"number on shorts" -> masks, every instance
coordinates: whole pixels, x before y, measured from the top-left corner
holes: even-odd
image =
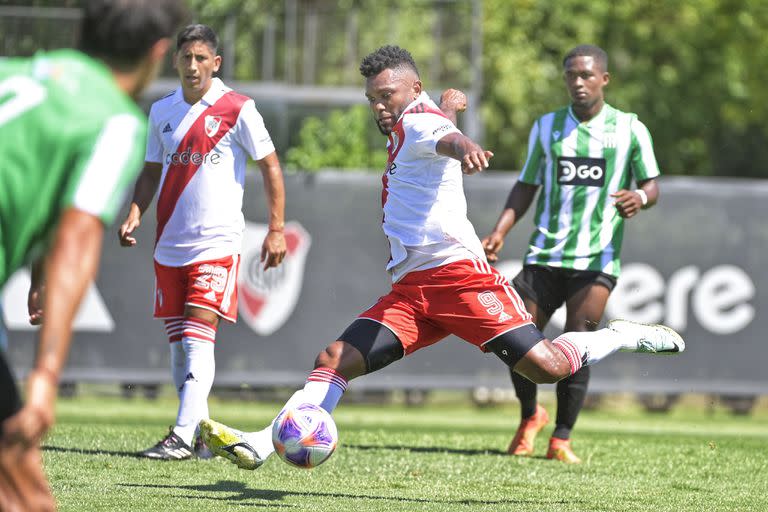
[[[209,264],[204,264],[197,267],[200,274],[195,281],[195,287],[205,290],[211,289],[217,293],[221,293],[225,290],[228,276],[227,269],[223,267]]]
[[[502,312],[504,308],[502,303],[494,293],[490,291],[485,291],[478,294],[478,300],[482,306],[486,308],[486,310],[490,315],[494,315],[498,314]]]

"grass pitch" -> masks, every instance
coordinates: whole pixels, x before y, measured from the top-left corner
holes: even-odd
[[[768,416],[764,411],[750,417],[735,417],[723,411],[679,408],[667,415],[648,414],[632,407],[621,411],[583,412],[574,435],[574,447],[585,463],[572,467],[543,458],[552,424],[538,438],[536,458],[513,458],[503,454],[519,419],[516,405],[477,410],[470,405],[438,404],[421,408],[343,404],[334,414],[340,433],[340,447],[325,465],[310,471],[290,467],[274,456],[258,471],[242,471],[222,459],[160,462],[133,457],[133,453],[155,443],[173,421],[177,403],[170,398],[153,401],[95,397],[60,400],[57,424],[44,444],[45,466],[61,511],[164,511],[222,512],[232,510],[364,512],[428,511],[441,512],[484,511],[766,511],[768,506]],[[211,417],[245,429],[262,428],[279,409],[277,404],[211,401]]]

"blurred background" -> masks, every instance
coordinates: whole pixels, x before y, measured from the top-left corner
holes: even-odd
[[[258,175],[249,176],[246,211],[251,239],[244,251],[244,287],[260,300],[241,307],[241,323],[221,332],[217,385],[222,389],[263,389],[300,384],[318,349],[336,336],[359,311],[388,289],[385,241],[380,231],[379,176],[386,160],[382,140],[369,116],[358,66],[361,58],[383,44],[397,44],[412,51],[426,88],[435,99],[447,87],[461,88],[469,96],[469,108],[458,120],[463,131],[495,152],[491,172],[466,181],[471,216],[480,237],[490,230],[524,160],[529,129],[536,117],[568,103],[562,76],[562,56],[576,44],[595,43],[609,52],[612,80],[605,93],[610,105],[636,113],[650,130],[662,172],[660,205],[629,223],[623,252],[625,270],[606,314],[669,323],[689,339],[689,352],[673,362],[619,357],[593,371],[592,396],[618,391],[634,393],[653,407],[667,408],[682,394],[710,395],[745,413],[768,391],[766,324],[760,313],[765,300],[764,248],[768,246],[768,229],[762,221],[768,196],[768,87],[767,3],[763,0],[718,0],[589,2],[566,0],[188,0],[194,21],[211,25],[221,37],[222,80],[255,100],[270,130],[287,173],[288,217],[293,223],[294,249],[284,268],[268,276],[248,266],[248,250],[259,245],[266,213]],[[72,388],[82,382],[120,382],[125,390],[142,389],[149,393],[168,380],[167,355],[160,323],[149,320],[152,288],[150,235],[142,249],[129,255],[107,240],[101,275],[81,315],[67,379]],[[458,340],[452,340],[356,384],[359,390],[404,392],[414,402],[435,389],[469,390],[479,402],[512,396],[505,370],[495,359],[477,354]],[[80,13],[76,0],[0,0],[0,56],[25,56],[41,50],[75,45]],[[24,319],[26,276],[22,272],[5,289],[3,305],[11,339],[9,353],[19,369],[30,366],[32,335]],[[514,276],[532,227],[529,215],[510,235],[501,266]],[[144,108],[178,86],[170,60],[163,74],[142,99]]]

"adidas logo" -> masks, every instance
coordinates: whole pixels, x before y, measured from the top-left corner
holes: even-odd
[[[166,133],[171,132],[173,131],[169,123],[166,123],[165,127],[163,128],[162,133]]]
[[[216,301],[216,295],[214,291],[212,290],[210,291],[204,295],[204,298],[211,301]]]
[[[499,314],[498,322],[504,322],[510,320],[512,317],[508,314],[506,312],[502,311],[500,315]]]

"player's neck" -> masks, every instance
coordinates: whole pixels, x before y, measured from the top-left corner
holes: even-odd
[[[589,121],[595,117],[600,113],[602,109],[605,104],[605,100],[601,100],[590,106],[586,108],[573,105],[571,107],[572,110],[577,119],[581,122],[585,122]]]
[[[210,82],[204,90],[187,90],[182,87],[183,96],[186,103],[193,105],[199,102],[211,88]]]
[[[122,72],[112,69],[112,75],[119,89],[123,91],[133,99],[137,99],[140,93],[144,88],[149,79],[139,70],[131,72]]]

